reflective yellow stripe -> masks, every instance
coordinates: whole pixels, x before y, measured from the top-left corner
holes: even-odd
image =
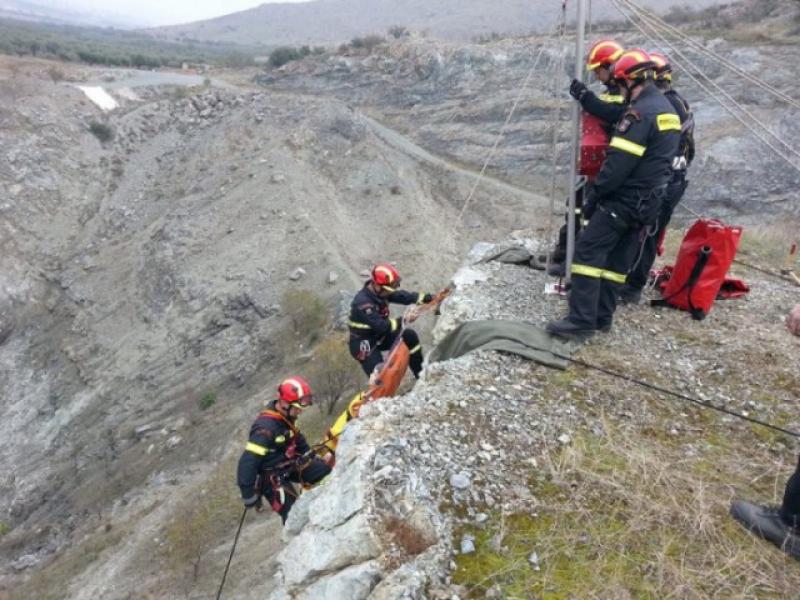
[[[571,271],[573,275],[577,274],[600,279],[602,276],[603,271],[602,269],[585,265],[573,263],[571,267]]]
[[[409,351],[409,354],[412,354],[420,351],[421,349],[421,344],[419,344],[417,345]]]
[[[614,282],[624,284],[626,281],[626,276],[627,275],[587,265],[573,263],[571,269],[572,275],[580,275],[600,279],[605,279]]]
[[[623,284],[626,282],[627,276],[623,274],[605,270],[602,275],[603,279],[605,279],[616,283]]]
[[[416,302],[417,305],[421,305],[424,304],[423,297],[424,299],[425,294],[426,293],[421,291],[419,292],[418,293],[418,298]]]
[[[668,131],[670,130],[681,131],[681,125],[679,117],[674,114],[665,113],[657,115],[657,126],[659,131]]]
[[[398,324],[397,319],[391,318],[389,319],[390,323],[391,331],[393,332],[398,329]]]
[[[252,442],[248,442],[245,447],[245,451],[248,451],[259,456],[263,456],[267,454],[270,450],[267,448],[259,445]]]
[[[646,150],[646,147],[617,136],[613,136],[609,143],[609,147],[615,148],[629,153],[639,157],[643,156]]]
[[[366,324],[357,322],[350,320],[348,321],[348,325],[350,328],[361,329],[371,329],[371,326],[370,326]]]
[[[285,443],[286,439],[285,436],[281,435],[276,437],[275,438],[275,442],[279,444],[281,444]]]
[[[599,94],[599,99],[605,102],[609,103],[620,104],[624,104],[625,100],[622,95],[611,94],[607,93]]]

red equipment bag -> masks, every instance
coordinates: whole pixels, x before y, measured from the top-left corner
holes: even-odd
[[[662,299],[651,301],[652,305],[666,305],[689,311],[694,319],[701,320],[708,314],[718,294],[737,251],[742,232],[742,227],[727,226],[719,220],[702,219],[695,222],[687,232],[681,244],[674,269],[662,292]]]
[[[589,113],[582,112],[582,134],[580,148],[579,174],[585,176],[588,183],[592,183],[598,175],[604,161],[609,140],[605,122]]]

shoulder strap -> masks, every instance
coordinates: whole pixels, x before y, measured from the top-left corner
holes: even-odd
[[[297,434],[298,430],[294,424],[278,412],[268,409],[263,411],[259,414],[259,418],[267,418],[276,421],[282,422],[288,426],[293,432],[293,433]]]

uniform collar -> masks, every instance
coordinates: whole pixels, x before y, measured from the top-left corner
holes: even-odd
[[[650,83],[645,86],[634,101],[637,102],[644,98],[648,97],[655,94],[661,94],[661,92],[654,84]]]
[[[381,303],[385,301],[385,299],[380,297],[374,292],[370,289],[369,284],[371,282],[366,282],[363,289],[371,299],[378,303]]]

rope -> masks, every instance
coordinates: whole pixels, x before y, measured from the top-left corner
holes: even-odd
[[[563,44],[563,39],[566,32],[566,0],[562,4],[562,13],[557,42],[561,48],[561,52],[556,65],[556,72],[553,76],[553,98],[555,102],[555,106],[552,121],[553,130],[552,141],[552,174],[550,200],[550,208],[548,220],[548,239],[552,241],[555,228],[555,209],[557,178],[558,146],[558,139],[561,104],[559,100],[560,88],[557,74],[562,72],[566,56],[566,48]],[[550,256],[548,252],[547,263],[549,269]]]
[[[245,507],[242,513],[230,553],[223,575],[216,597],[216,600],[220,599],[224,585],[235,550],[240,534],[247,511],[247,507]]]
[[[477,188],[483,177],[490,161],[493,157],[502,138],[523,96],[523,95],[545,49],[545,45],[543,43],[537,55],[522,84],[504,123],[494,142],[493,146],[486,158],[480,171],[460,211],[457,220],[461,221],[465,212],[469,205]]]
[[[554,356],[585,368],[591,369],[663,394],[725,414],[793,437],[800,438],[800,432],[792,431],[765,421],[747,416],[732,410],[671,390],[606,368],[547,350]]]
[[[652,41],[652,36],[658,38],[662,44],[669,47],[688,64],[698,71],[698,75],[703,77],[712,85],[736,107],[749,117],[765,131],[771,135],[793,153],[800,157],[799,153],[786,143],[776,134],[770,130],[746,109],[740,105],[714,81],[702,73],[701,69],[673,44],[658,33],[657,29],[648,23],[651,33],[649,33],[629,15],[625,11],[621,5],[628,0],[611,0],[616,9],[638,29],[643,35]],[[701,89],[718,102],[727,111],[760,140],[791,166],[795,170],[800,174],[800,168],[781,150],[777,148],[745,119],[724,102],[716,95],[688,69],[684,67],[672,55],[671,60],[685,72]]]
[[[739,103],[714,81],[710,78],[704,75],[709,82],[717,89],[735,106],[744,113],[763,129],[779,142],[793,154],[800,159],[800,152],[797,151],[746,109],[743,105]],[[640,18],[643,22],[647,22],[652,31],[658,31],[660,27],[658,23],[643,11],[636,13],[635,5],[632,0],[619,0],[630,10]],[[660,35],[660,40],[678,52],[674,44],[672,44]],[[697,65],[691,63],[688,58],[686,59],[698,72],[702,72]]]
[[[706,47],[666,21],[658,15],[637,4],[632,0],[627,0],[630,9],[638,14],[642,18],[646,18],[655,22],[663,28],[701,53],[717,61],[735,73],[794,107],[800,109],[800,104],[796,100],[779,89],[749,73],[723,56]]]

